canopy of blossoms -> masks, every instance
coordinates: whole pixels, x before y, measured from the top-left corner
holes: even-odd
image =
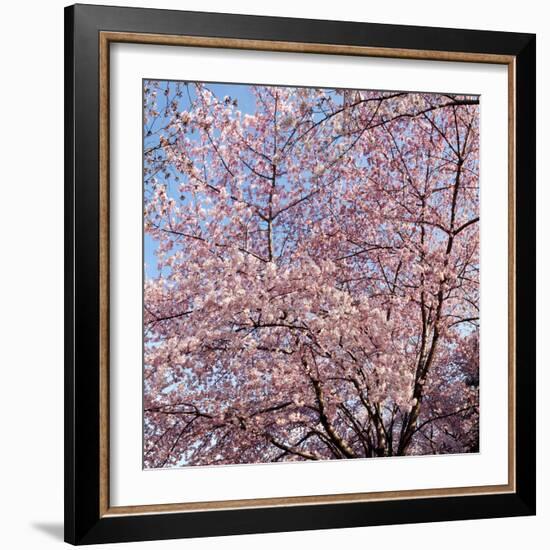
[[[144,463],[147,468],[473,452],[478,451],[479,97],[457,95],[148,81],[144,82],[144,223],[147,247],[156,253],[144,283]]]

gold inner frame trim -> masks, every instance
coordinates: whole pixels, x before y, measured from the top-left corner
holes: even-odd
[[[507,55],[356,46],[328,44],[239,39],[178,35],[166,35],[101,31],[99,35],[99,156],[99,205],[100,318],[100,470],[99,507],[100,517],[270,507],[352,503],[391,500],[511,493],[516,492],[516,441],[515,432],[516,394],[515,289],[516,285],[515,202],[516,177],[515,162],[515,91],[516,85],[515,56]],[[109,432],[109,253],[109,156],[110,152],[109,129],[110,43],[126,43],[264,51],[356,56],[498,64],[507,65],[508,71],[508,483],[503,485],[337,494],[183,503],[137,505],[112,507],[110,503]]]

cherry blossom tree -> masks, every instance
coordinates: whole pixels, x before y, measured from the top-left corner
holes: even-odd
[[[205,465],[474,452],[478,450],[479,341],[478,312],[479,238],[478,220],[479,101],[477,96],[262,86],[218,86],[201,83],[146,81],[144,85],[144,224],[147,242],[157,257],[144,282],[144,466],[151,468],[190,465]],[[238,99],[246,96],[253,107],[243,108]]]

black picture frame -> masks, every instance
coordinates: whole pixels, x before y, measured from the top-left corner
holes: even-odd
[[[535,515],[536,486],[535,395],[535,84],[536,35],[527,34],[360,23],[84,5],[65,7],[65,434],[65,541],[74,544],[85,544],[330,528]],[[496,54],[515,58],[515,211],[516,273],[515,304],[516,375],[515,380],[515,491],[508,493],[341,503],[144,514],[102,515],[100,511],[100,284],[100,180],[99,113],[100,35],[102,31],[207,37],[314,44],[329,44],[391,49]]]

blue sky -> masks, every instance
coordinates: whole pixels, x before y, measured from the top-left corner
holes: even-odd
[[[237,99],[238,103],[238,109],[244,114],[252,114],[256,111],[255,100],[249,85],[245,84],[207,84],[208,88],[218,97],[230,96],[233,99]],[[144,248],[145,278],[156,278],[159,274],[155,252],[157,245],[156,241],[148,235],[144,233]],[[180,99],[179,111],[189,110],[189,101],[185,93]],[[145,148],[158,143],[158,136],[149,139],[145,134]],[[162,90],[170,85],[173,91],[174,82],[164,81],[158,81]],[[153,129],[157,129],[168,122],[166,118],[160,118],[155,124]],[[144,135],[149,128],[149,124],[144,130]],[[162,176],[157,176],[158,180],[162,181]]]

